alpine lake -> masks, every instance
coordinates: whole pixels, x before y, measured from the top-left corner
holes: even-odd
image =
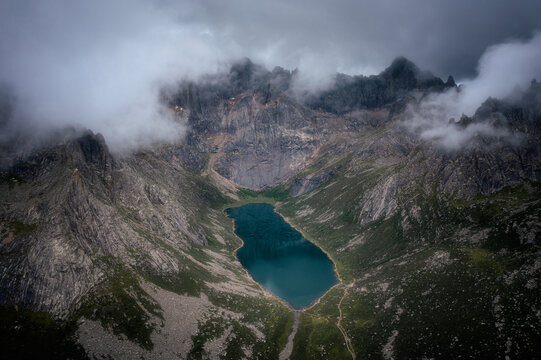
[[[294,309],[301,309],[310,305],[338,282],[332,261],[321,249],[306,239],[295,229],[290,226],[280,215],[275,212],[272,205],[261,203],[251,203],[238,207],[226,209],[226,213],[235,220],[235,233],[244,241],[244,245],[237,251],[237,257],[255,281],[272,293],[285,301]]]

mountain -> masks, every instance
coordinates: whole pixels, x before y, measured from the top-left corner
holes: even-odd
[[[179,84],[178,88],[163,95],[171,109],[190,129],[183,143],[156,146],[121,156],[110,152],[103,137],[90,131],[64,137],[23,156],[4,160],[0,184],[0,299],[3,322],[1,326],[3,358],[50,354],[50,358],[246,358],[277,359],[284,347],[291,352],[290,359],[343,358],[535,358],[541,354],[539,318],[541,261],[539,254],[541,203],[541,88],[537,82],[514,99],[489,99],[471,116],[448,122],[457,133],[477,124],[501,130],[500,137],[478,132],[463,149],[446,150],[435,140],[426,140],[405,126],[426,95],[459,90],[451,77],[445,82],[403,58],[398,58],[381,74],[369,77],[338,74],[329,90],[300,97],[294,90],[297,73],[279,68],[270,71],[246,59],[232,66],[229,72]],[[241,243],[223,209],[249,202],[270,202],[285,219],[332,257],[341,281],[309,309],[297,314],[253,282],[234,255]],[[287,341],[293,327],[296,332],[292,344]]]
[[[351,76],[340,74],[336,76],[335,83],[333,87],[311,98],[308,102],[310,107],[337,114],[341,114],[362,109],[371,109],[385,106],[402,98],[413,91],[426,92],[440,92],[456,86],[452,78],[446,83],[429,72],[420,70],[415,64],[403,57],[399,57],[386,69],[378,75],[368,77],[362,76]]]

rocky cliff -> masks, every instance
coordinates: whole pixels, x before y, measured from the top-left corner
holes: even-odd
[[[300,98],[291,88],[297,73],[278,68],[270,71],[245,59],[227,73],[207,77],[196,83],[181,83],[176,91],[164,93],[170,107],[188,122],[189,130],[184,143],[160,146],[123,155],[111,154],[102,136],[88,132],[64,136],[18,158],[4,159],[0,185],[0,308],[9,320],[0,330],[8,337],[31,340],[43,336],[30,330],[45,321],[59,340],[41,348],[69,349],[78,356],[128,358],[277,358],[287,342],[293,316],[287,308],[252,281],[233,254],[241,243],[222,209],[254,200],[269,202],[306,236],[331,255],[342,281],[296,321],[297,327],[290,358],[367,357],[437,358],[449,353],[456,357],[536,357],[539,353],[539,259],[541,158],[540,154],[541,88],[537,82],[514,99],[488,99],[473,116],[449,121],[448,128],[457,133],[487,126],[498,131],[475,133],[465,147],[448,149],[436,138],[425,139],[409,125],[412,110],[418,109],[428,94],[459,90],[451,77],[446,83],[401,57],[379,75],[370,77],[337,75],[333,86],[325,91]],[[28,354],[10,343],[4,347],[8,354]],[[44,321],[35,311],[51,314],[53,319]]]
[[[189,124],[198,137],[211,136],[219,133],[224,135],[215,147],[220,156],[215,169],[223,176],[242,186],[257,190],[275,186],[297,172],[312,160],[311,155],[341,124],[342,118],[336,114],[350,113],[355,110],[389,106],[413,91],[422,92],[441,91],[455,86],[454,81],[445,83],[428,72],[420,70],[406,58],[398,58],[381,74],[367,78],[362,76],[354,77],[338,74],[332,88],[317,95],[312,94],[301,100],[293,89],[295,74],[279,68],[269,71],[246,60],[232,67],[228,74],[206,78],[200,83],[185,83],[180,85],[180,89],[171,96],[170,105],[189,113]],[[354,119],[359,115],[351,114]]]

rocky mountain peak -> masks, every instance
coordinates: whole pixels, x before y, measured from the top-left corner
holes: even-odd
[[[106,159],[110,157],[108,148],[105,141],[104,137],[99,133],[95,134],[89,130],[76,139],[76,141],[80,148],[81,152],[84,157],[86,162],[98,165],[103,165]]]
[[[422,71],[411,61],[403,57],[397,57],[390,66],[378,75],[368,76],[353,76],[338,74],[335,78],[334,86],[309,99],[308,103],[310,107],[333,113],[341,114],[357,110],[378,108],[386,106],[406,96],[408,92],[413,91],[426,92],[430,91],[441,92],[447,88],[456,86],[453,81],[445,83],[440,78],[435,76],[429,71]]]
[[[391,64],[390,66],[383,71],[380,75],[385,78],[396,80],[402,79],[403,80],[410,81],[415,80],[421,71],[413,62],[404,57],[397,57]]]
[[[245,58],[237,63],[233,64],[229,72],[230,78],[232,83],[234,84],[236,88],[244,90],[249,86],[251,81],[254,74],[258,68],[249,58]]]
[[[240,244],[224,208],[268,198],[342,264],[336,270],[352,279],[350,285],[337,287],[342,296],[325,296],[310,310],[325,316],[343,311],[345,318],[356,320],[360,314],[350,305],[362,302],[374,307],[378,326],[346,322],[342,334],[333,322],[312,325],[316,332],[335,330],[331,343],[321,343],[331,349],[349,331],[373,333],[374,351],[354,341],[353,346],[359,357],[378,357],[400,313],[427,323],[402,324],[412,336],[395,338],[403,343],[433,333],[409,353],[397,353],[399,358],[437,357],[444,348],[428,354],[431,344],[451,343],[467,330],[484,335],[487,327],[480,322],[502,324],[500,339],[490,331],[483,337],[461,338],[465,350],[451,355],[482,357],[471,348],[493,349],[492,358],[502,353],[500,340],[512,337],[517,349],[512,358],[533,358],[527,351],[538,337],[536,320],[539,268],[541,154],[539,150],[541,87],[537,81],[511,101],[488,98],[474,116],[449,121],[453,134],[466,135],[478,124],[503,135],[495,137],[476,132],[465,150],[449,152],[403,128],[403,112],[417,101],[416,93],[439,92],[456,85],[452,76],[445,82],[400,57],[378,76],[337,75],[335,85],[307,101],[294,97],[288,87],[295,74],[278,67],[270,71],[246,59],[232,66],[231,71],[184,84],[167,100],[186,117],[190,127],[185,143],[169,144],[113,158],[102,135],[78,130],[61,134],[0,174],[0,305],[45,311],[76,322],[79,342],[96,358],[123,358],[110,350],[134,349],[128,358],[190,358],[200,348],[228,349],[240,338],[260,358],[279,358],[277,353],[265,355],[258,346],[276,347],[272,330],[289,323],[288,309],[258,289],[233,254]],[[430,320],[442,314],[461,320],[452,328]],[[16,321],[1,334],[7,339],[22,326]],[[479,321],[459,317],[472,307]],[[518,299],[516,303],[500,303],[500,298]],[[506,141],[519,132],[521,142]],[[22,344],[33,343],[25,338],[12,337]],[[209,337],[209,324],[218,331]],[[414,315],[421,311],[430,315],[420,318]],[[506,309],[494,317],[497,306]],[[278,311],[286,315],[276,321]],[[240,358],[225,352],[226,358]],[[101,344],[113,340],[112,347]]]
[[[97,177],[107,181],[111,179],[111,173],[113,166],[113,159],[106,144],[104,137],[100,133],[95,134],[89,130],[73,141],[72,147],[74,148],[72,158],[79,169],[86,177],[91,179]]]
[[[233,91],[239,93],[248,90],[259,90],[260,88],[264,88],[272,77],[273,73],[269,72],[263,65],[253,63],[249,58],[244,58],[231,66],[229,73],[229,80]]]

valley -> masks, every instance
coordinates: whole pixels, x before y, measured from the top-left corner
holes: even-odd
[[[487,99],[474,115],[449,122],[454,131],[465,131],[470,123],[505,127],[506,136],[477,135],[461,149],[446,149],[405,126],[427,95],[460,90],[451,78],[445,82],[403,58],[398,58],[381,74],[368,77],[339,75],[333,88],[300,100],[291,92],[292,72],[278,67],[270,71],[245,59],[217,78],[181,83],[167,100],[178,121],[188,125],[184,142],[160,145],[121,156],[110,152],[103,136],[89,131],[61,139],[15,159],[2,172],[0,184],[0,300],[4,320],[0,332],[4,354],[26,357],[41,353],[58,354],[57,358],[240,359],[278,359],[285,348],[291,349],[289,359],[440,358],[534,358],[541,353],[541,316],[539,240],[541,236],[541,121],[540,84],[534,81],[518,100]],[[243,244],[226,209],[252,203],[270,203],[278,215],[331,258],[339,281],[313,305],[296,313],[253,280],[235,256]],[[521,138],[520,144],[508,142],[511,135]],[[296,335],[287,342],[295,323]],[[29,342],[37,344],[30,349],[21,345]]]

